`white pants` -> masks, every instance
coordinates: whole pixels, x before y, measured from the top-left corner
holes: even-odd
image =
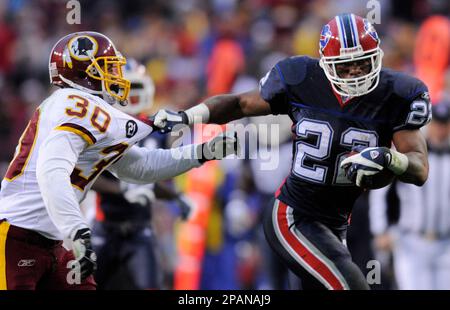
[[[407,234],[399,233],[396,237],[393,254],[395,274],[399,290],[450,290],[450,239],[436,240],[429,240],[412,233]]]

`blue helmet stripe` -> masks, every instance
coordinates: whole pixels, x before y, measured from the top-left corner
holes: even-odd
[[[356,22],[356,19],[354,14],[351,14],[350,17],[352,29],[354,37],[353,38],[356,46],[360,45],[359,38],[358,30]]]
[[[353,16],[353,14],[350,14],[349,17],[349,22],[351,27],[352,37],[354,44],[355,47],[357,44],[357,34],[358,36],[356,25]]]
[[[347,48],[347,36],[346,32],[344,28],[342,17],[342,15],[339,15],[338,18],[340,24],[340,28],[341,28],[343,34],[342,39],[343,37],[343,42],[344,48]]]
[[[354,33],[353,34],[352,27],[352,23],[350,14],[343,14],[342,18],[343,22],[344,28],[345,37],[347,41],[347,47],[355,47]]]

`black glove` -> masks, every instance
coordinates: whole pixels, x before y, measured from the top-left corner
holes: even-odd
[[[230,155],[235,154],[240,155],[240,143],[236,132],[224,132],[219,134],[215,137],[209,141],[198,145],[197,153],[199,157],[199,162],[203,163],[210,160],[221,160]]]
[[[75,258],[79,264],[81,274],[80,276],[82,282],[95,271],[97,266],[97,257],[95,253],[92,248],[91,241],[91,233],[89,228],[78,229],[75,234],[73,238],[73,251]]]
[[[196,203],[186,196],[184,195],[179,195],[176,199],[180,209],[180,216],[183,221],[189,220],[193,215],[197,207]]]

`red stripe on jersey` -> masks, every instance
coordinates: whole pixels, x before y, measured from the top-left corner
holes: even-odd
[[[41,110],[37,109],[28,123],[28,124],[19,141],[19,149],[9,166],[5,176],[5,180],[11,181],[20,176],[23,172],[31,156],[32,151],[35,144],[36,139],[38,131],[38,127],[40,115],[40,111]]]
[[[63,124],[59,126],[59,128],[68,127],[76,130],[79,131],[87,136],[92,142],[92,144],[95,144],[97,140],[96,139],[94,135],[88,130],[82,126],[72,123],[63,123]]]

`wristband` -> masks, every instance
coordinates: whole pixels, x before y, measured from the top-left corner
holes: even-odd
[[[389,164],[388,169],[392,171],[395,175],[400,175],[404,173],[407,169],[409,164],[409,160],[407,156],[406,155],[395,150],[390,149],[391,156],[391,160]]]
[[[190,125],[197,123],[208,123],[210,115],[210,112],[208,107],[203,103],[201,103],[185,111],[184,112],[187,118],[187,124]]]

